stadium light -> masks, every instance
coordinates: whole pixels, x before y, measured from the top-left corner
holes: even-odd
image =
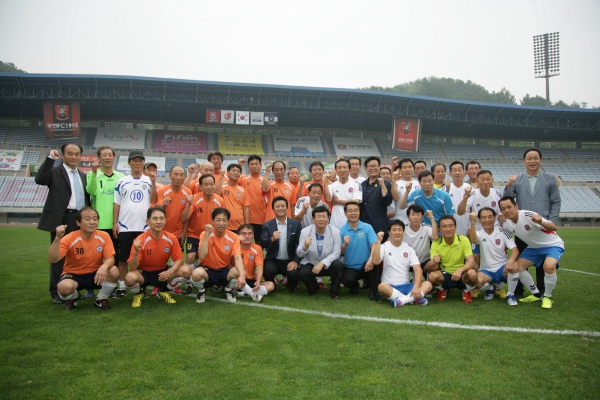
[[[560,75],[559,39],[559,35],[558,31],[553,33],[538,35],[533,37],[534,47],[534,66],[535,78],[546,78],[546,106],[550,106],[549,87],[549,77]]]

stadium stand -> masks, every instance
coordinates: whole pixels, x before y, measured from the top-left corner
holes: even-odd
[[[564,150],[570,158],[589,159],[596,159],[600,158],[600,149],[564,149]]]
[[[91,128],[86,128],[86,135],[84,147],[88,147],[93,148],[94,146],[95,141],[97,132],[97,128],[89,127]]]
[[[0,144],[4,144],[4,142],[8,133],[9,127],[7,126],[0,126]]]
[[[498,152],[494,146],[474,145],[446,144],[442,144],[442,149],[448,159],[469,160],[476,155],[478,160],[494,160],[503,158]]]
[[[165,160],[165,173],[168,175],[171,168],[177,165],[178,165],[178,158],[170,157],[166,157]]]
[[[518,175],[524,172],[522,165],[512,164],[490,164],[482,163],[482,169],[491,171],[495,182],[507,182],[511,174]]]
[[[569,187],[563,186],[560,187],[561,199],[561,212],[567,213],[570,212],[600,212],[600,198],[595,194],[591,188],[587,187]]]
[[[47,186],[40,186],[35,183],[34,178],[10,177],[2,177],[0,185],[0,207],[41,207],[44,205],[48,191]]]
[[[565,182],[600,182],[600,164],[592,164],[582,163],[578,164],[568,163],[552,163],[554,164],[544,163],[541,168],[548,173],[556,175]]]
[[[524,152],[530,147],[514,147],[498,146],[498,148],[502,154],[503,157],[507,159],[517,159],[522,160]],[[541,151],[543,155],[543,159],[565,159],[567,158],[566,154],[559,149],[555,148],[542,148]]]
[[[21,161],[21,166],[25,166],[31,164],[38,164],[40,156],[40,152],[38,151],[25,151]]]
[[[29,127],[16,127],[9,142],[12,145],[23,145],[44,147],[59,148],[66,143],[74,143],[79,144],[81,138],[64,138],[46,139],[44,129],[42,126],[31,126]]]

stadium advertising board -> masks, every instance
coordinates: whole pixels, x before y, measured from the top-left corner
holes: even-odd
[[[248,111],[236,111],[236,124],[243,125],[249,125],[250,121],[250,112]]]
[[[88,173],[92,168],[92,164],[94,161],[98,161],[98,159],[97,155],[91,154],[82,154],[81,159],[78,165],[78,169],[85,173]]]
[[[220,110],[214,109],[207,109],[206,112],[206,123],[220,123],[220,119],[221,113],[220,115]]]
[[[155,131],[154,149],[159,151],[168,152],[178,152],[191,153],[206,152],[207,148],[207,132],[201,132],[179,131],[160,130]]]
[[[392,149],[415,152],[419,151],[419,144],[421,124],[420,119],[405,117],[395,117],[393,122],[392,133]]]
[[[251,125],[264,125],[264,112],[256,112],[252,111],[251,114]]]
[[[220,110],[220,115],[221,115],[220,119],[220,123],[223,124],[234,124],[234,118],[235,112],[232,110]]]
[[[166,176],[166,158],[164,157],[145,156],[145,163],[153,162],[157,167],[157,172],[158,176]],[[119,156],[116,170],[128,175],[131,173],[131,169],[128,163],[128,156]]]
[[[274,154],[282,156],[292,156],[296,155],[313,156],[324,156],[326,155],[322,146],[321,137],[298,137],[278,135],[273,135]]]
[[[381,155],[374,139],[370,138],[365,139],[361,138],[333,137],[332,139],[336,154],[336,155],[347,156],[356,156],[360,157],[371,156],[379,156]]]
[[[252,154],[263,155],[264,153],[261,142],[261,135],[244,134],[240,134],[218,133],[218,148],[222,153],[251,155]]]
[[[264,115],[264,125],[271,125],[275,126],[278,125],[278,113],[276,112],[265,112]]]
[[[80,137],[80,103],[77,101],[44,101],[43,106],[45,137],[48,139],[66,137]]]
[[[110,146],[116,149],[137,149],[141,150],[145,149],[146,130],[140,129],[126,129],[104,128],[100,127],[97,132],[94,144],[94,147]]]
[[[24,153],[24,151],[0,150],[0,171],[19,171],[21,168],[21,164]]]

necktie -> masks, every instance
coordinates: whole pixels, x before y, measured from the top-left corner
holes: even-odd
[[[75,192],[76,202],[76,206],[77,210],[81,210],[85,205],[83,190],[79,177],[76,170],[72,170],[73,178],[73,183]]]

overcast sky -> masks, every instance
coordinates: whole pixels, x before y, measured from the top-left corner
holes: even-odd
[[[561,75],[550,79],[550,101],[586,102],[591,106],[600,106],[600,0],[502,0],[452,1],[448,0],[342,1],[230,1],[80,0],[66,1],[0,0],[0,60],[13,63],[30,73],[91,74],[139,76],[198,80],[347,88],[389,86],[431,76],[470,80],[493,92],[505,87],[519,100],[526,94],[545,96],[545,79],[534,79],[533,58],[533,35],[560,31]]]

